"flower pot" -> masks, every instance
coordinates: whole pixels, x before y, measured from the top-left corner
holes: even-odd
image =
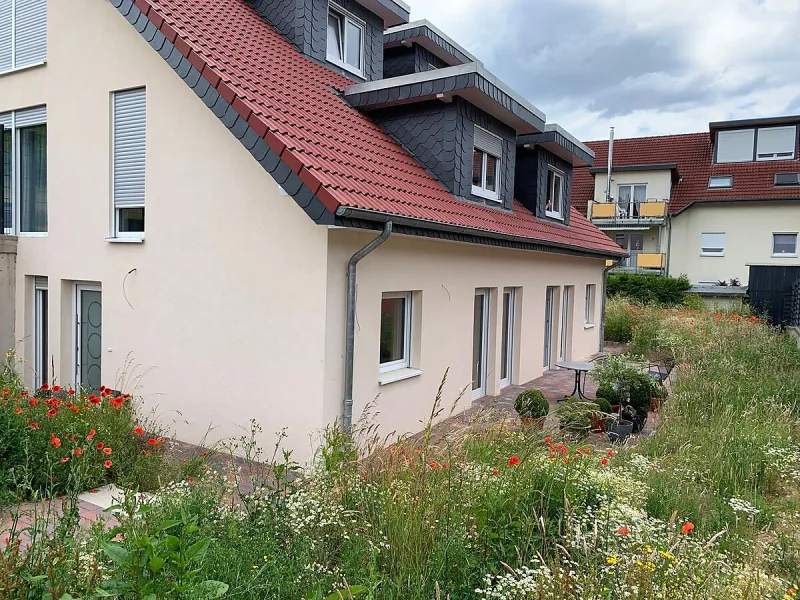
[[[523,427],[528,428],[536,428],[543,431],[546,417],[535,418],[529,417],[520,417],[521,423]]]
[[[663,403],[663,399],[661,398],[654,398],[651,400],[650,407],[650,411],[653,412],[657,412],[660,410],[661,406]]]
[[[592,430],[594,432],[604,432],[606,428],[605,418],[591,418]]]
[[[623,442],[632,434],[634,425],[632,421],[622,419],[618,420],[608,420],[606,423],[606,429],[609,439],[613,442]]]

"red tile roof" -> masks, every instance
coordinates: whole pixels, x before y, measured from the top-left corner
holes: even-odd
[[[718,164],[713,164],[713,147],[709,133],[686,134],[614,140],[613,166],[624,166],[654,164],[677,164],[682,181],[674,183],[669,211],[674,214],[697,202],[728,200],[752,200],[789,198],[800,199],[800,187],[774,187],[774,174],[778,172],[800,172],[800,160]],[[594,177],[586,167],[574,170],[573,187],[573,206],[585,214],[589,202],[594,196]],[[608,140],[585,143],[596,153],[594,167],[606,168],[608,163]],[[733,188],[709,189],[708,182],[711,175],[733,175]]]
[[[342,205],[518,237],[524,242],[546,242],[608,254],[620,254],[619,247],[574,210],[569,227],[539,220],[516,201],[512,213],[458,200],[370,118],[349,106],[337,93],[353,82],[304,57],[243,0],[135,0],[135,5],[161,30],[235,109],[268,143],[333,213]]]

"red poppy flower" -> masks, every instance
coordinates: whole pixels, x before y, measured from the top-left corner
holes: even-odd
[[[47,383],[43,383],[40,389],[43,390],[47,390],[49,389],[49,385]]]
[[[94,405],[98,405],[102,402],[101,398],[93,394],[88,397],[88,401],[92,404]]]
[[[688,521],[682,526],[681,531],[684,535],[688,535],[694,528],[695,527],[693,523],[689,521]]]
[[[98,442],[96,446],[98,450],[102,450],[104,448],[104,444],[101,440],[101,442]]]
[[[74,455],[77,456],[81,456],[83,453],[83,449],[79,447],[74,450]]]
[[[544,442],[548,444],[551,443],[551,438],[552,437],[548,436],[544,438]]]
[[[192,484],[195,482],[195,478],[193,477],[189,477],[188,480],[189,483]]]
[[[498,469],[493,469],[492,474],[494,476],[498,476],[499,474],[499,473]]]
[[[607,453],[609,457],[613,457],[615,456],[615,452],[613,449],[609,449],[607,452]]]
[[[92,440],[96,434],[96,431],[93,429],[91,429],[89,433],[86,437],[87,440]]]
[[[101,386],[100,385],[99,390],[101,393],[105,391],[106,389],[106,387],[105,386]]]
[[[601,461],[601,464],[605,466],[606,464],[607,466],[609,462],[607,458],[603,458]]]
[[[556,456],[556,454],[555,453],[551,453],[549,458],[551,459],[549,460],[555,460]]]
[[[30,424],[30,428],[33,430],[38,430],[39,427],[37,422],[33,422],[31,423]]]
[[[449,463],[443,463],[441,467],[444,470],[449,470],[450,468],[450,467]]]
[[[16,407],[15,409],[15,413],[17,414],[21,414],[23,411],[24,410],[20,407]]]
[[[57,409],[55,408],[51,408],[46,414],[47,417],[50,418],[56,415],[57,413]]]
[[[563,463],[566,465],[570,464],[570,460],[569,459],[565,459],[564,458]]]
[[[57,437],[53,436],[51,438],[51,445],[56,448],[59,448],[61,445],[61,439]]]
[[[61,386],[55,385],[52,387],[52,391],[58,393],[56,392],[60,392],[61,388],[59,387]]]
[[[31,407],[35,407],[38,404],[39,400],[35,398],[30,398],[28,402]]]
[[[139,427],[137,427],[132,431],[137,435],[142,435],[144,432],[143,428]]]
[[[109,455],[113,454],[112,453],[112,448],[108,447],[104,447],[102,450],[104,454]]]
[[[67,393],[70,395],[74,395],[75,394],[75,390],[71,388],[70,387]]]
[[[158,441],[154,438],[149,438],[147,441],[148,444],[154,446],[158,445]]]
[[[617,534],[623,536],[627,536],[630,534],[630,530],[625,526],[623,524],[616,532]]]
[[[69,461],[69,457],[67,457],[65,456],[60,459],[62,463],[65,463]]]
[[[520,459],[515,455],[514,455],[509,458],[508,465],[510,467],[516,466],[520,464]]]
[[[430,468],[435,470],[436,469],[440,467],[436,461],[432,461],[428,464]],[[149,443],[149,440],[148,441]]]
[[[103,462],[105,468],[108,469],[112,466],[113,462],[110,460],[105,460],[104,463]]]

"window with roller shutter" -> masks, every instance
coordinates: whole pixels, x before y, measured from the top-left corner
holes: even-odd
[[[47,57],[47,7],[46,0],[0,0],[0,73],[43,64]]]
[[[113,122],[112,144],[113,148],[112,185],[114,220],[114,237],[141,237],[144,233],[145,209],[146,128],[146,93],[145,88],[113,92]]]
[[[499,176],[500,164],[502,155],[503,139],[475,125],[473,160],[472,194],[488,200],[499,201],[500,196],[499,189],[500,185]]]

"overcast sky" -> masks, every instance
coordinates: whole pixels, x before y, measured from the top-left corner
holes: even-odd
[[[617,138],[708,130],[709,121],[800,114],[800,0],[409,0],[412,20],[426,18],[483,61],[487,68],[546,113],[548,122],[557,122],[584,141],[608,138],[608,126],[616,126]]]

